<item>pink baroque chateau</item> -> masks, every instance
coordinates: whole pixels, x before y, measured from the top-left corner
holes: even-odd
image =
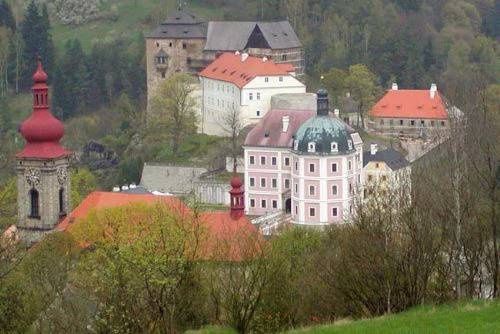
[[[328,95],[324,89],[317,92],[317,110],[272,110],[249,132],[244,145],[245,171],[245,206],[247,215],[260,216],[279,211],[284,211],[291,215],[291,219],[294,224],[312,226],[322,226],[345,221],[353,209],[354,200],[359,193],[362,182],[363,154],[363,144],[359,134],[338,118],[330,114]]]

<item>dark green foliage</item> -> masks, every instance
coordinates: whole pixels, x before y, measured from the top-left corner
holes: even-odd
[[[16,23],[14,18],[10,7],[6,0],[1,0],[0,3],[0,26],[4,26],[12,30],[13,32],[16,28]]]
[[[44,5],[40,12],[34,1],[32,0],[27,7],[24,19],[21,28],[21,33],[24,47],[22,53],[21,88],[25,90],[29,89],[32,84],[32,76],[36,68],[36,61],[37,57],[41,57],[46,72],[51,76],[54,60],[54,48],[50,31],[50,24],[46,7]]]

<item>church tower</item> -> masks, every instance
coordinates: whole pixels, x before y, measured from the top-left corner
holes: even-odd
[[[235,175],[231,180],[231,185],[232,189],[229,191],[230,195],[230,215],[233,220],[237,220],[244,216],[244,192],[242,188],[243,185],[241,179]]]
[[[58,223],[70,210],[70,181],[68,173],[70,152],[61,146],[60,141],[64,134],[63,124],[50,113],[47,80],[48,76],[44,71],[40,60],[38,60],[38,68],[33,76],[34,84],[32,89],[33,93],[33,111],[30,117],[21,124],[20,131],[26,142],[24,149],[16,155],[17,173],[18,203],[18,230],[22,239],[29,243],[37,242],[46,234],[52,231]]]

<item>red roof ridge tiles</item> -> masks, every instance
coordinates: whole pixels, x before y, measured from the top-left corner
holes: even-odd
[[[277,64],[270,60],[265,61],[260,57],[249,56],[242,62],[242,56],[235,53],[226,52],[217,58],[202,71],[198,74],[202,77],[223,81],[230,82],[241,88],[242,88],[251,80],[258,76],[285,76],[294,71],[293,65],[288,63],[284,64]]]

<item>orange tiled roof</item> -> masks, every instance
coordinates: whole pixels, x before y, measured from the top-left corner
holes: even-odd
[[[255,255],[255,253],[260,248],[260,244],[263,240],[258,232],[257,228],[244,216],[236,220],[232,220],[229,209],[227,211],[205,212],[201,214],[199,222],[207,233],[201,243],[199,257],[204,260],[239,261],[246,259]],[[192,211],[180,200],[176,197],[172,196],[161,196],[146,194],[130,194],[107,192],[93,192],[87,196],[77,208],[57,226],[58,230],[63,231],[70,230],[73,224],[77,224],[79,219],[83,219],[93,210],[110,208],[124,206],[135,203],[144,203],[149,204],[160,203],[164,203],[190,221]]]
[[[242,61],[242,54],[237,55],[233,53],[223,53],[203,70],[198,74],[202,77],[229,82],[233,83],[240,88],[244,87],[247,84],[253,79],[258,76],[282,76],[287,75],[295,70],[291,64],[276,64],[271,60],[263,61],[263,58],[250,56],[244,61]]]
[[[368,114],[373,117],[386,118],[404,118],[427,119],[447,119],[448,115],[447,114],[445,105],[439,92],[436,92],[434,98],[431,98],[429,90],[389,90],[373,107]]]
[[[85,218],[91,210],[98,209],[102,209],[123,206],[134,203],[145,203],[149,204],[160,203],[164,203],[168,205],[173,209],[180,210],[188,210],[186,205],[176,197],[172,196],[160,196],[149,194],[130,194],[110,192],[102,192],[96,191],[88,195],[77,208],[74,209],[57,227],[58,230],[63,231],[67,229],[71,223],[75,223],[78,219]]]

